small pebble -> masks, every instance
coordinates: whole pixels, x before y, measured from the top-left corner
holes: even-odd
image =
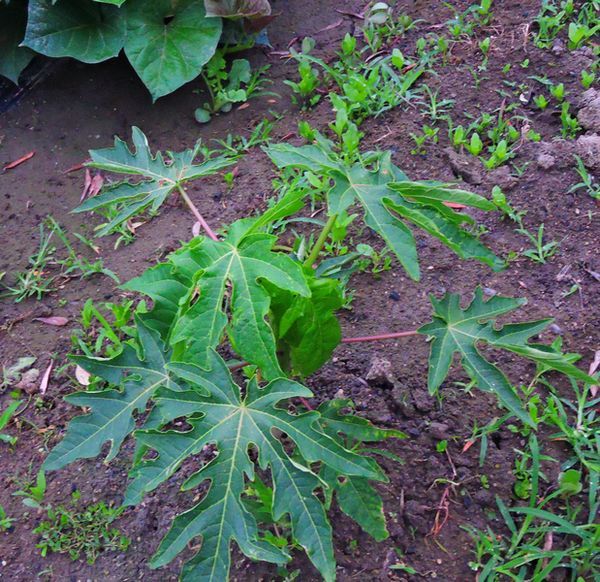
[[[389,294],[389,298],[394,301],[399,301],[400,299],[400,294],[395,291],[391,291]]]
[[[549,326],[549,330],[558,335],[562,335],[563,333],[563,331],[561,327],[554,323]]]

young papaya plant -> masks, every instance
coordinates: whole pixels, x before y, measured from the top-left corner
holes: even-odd
[[[108,223],[104,224],[97,234],[103,236],[112,233],[129,220],[147,210],[156,213],[171,193],[177,191],[198,221],[206,228],[205,222],[183,187],[186,182],[216,173],[235,162],[230,156],[220,155],[213,157],[206,155],[200,164],[196,160],[201,153],[201,143],[197,142],[194,148],[179,153],[167,152],[165,156],[159,151],[154,156],[150,149],[147,138],[139,128],[133,126],[132,131],[133,152],[125,142],[116,137],[114,147],[89,151],[91,159],[87,166],[127,176],[129,179],[107,185],[98,195],[84,201],[74,212],[87,212],[116,206],[117,212]]]
[[[406,222],[436,237],[463,258],[474,258],[497,269],[504,263],[463,227],[474,220],[444,204],[448,202],[485,210],[494,208],[485,198],[435,182],[413,182],[392,163],[390,153],[340,149],[318,132],[312,132],[313,143],[299,147],[283,144],[266,148],[277,166],[312,172],[320,184],[331,184],[325,200],[329,217],[304,257],[279,242],[274,226],[300,212],[309,196],[308,189],[288,189],[261,214],[236,221],[219,236],[209,227],[158,264],[123,286],[148,296],[153,305],[135,314],[136,332],[112,358],[73,356],[75,363],[104,382],[104,388],[76,393],[66,398],[88,411],[71,422],[64,438],[47,457],[43,470],[56,470],[74,461],[97,456],[110,443],[106,461],[115,457],[130,434],[137,444],[124,504],[133,506],[190,462],[195,469],[181,487],[197,496],[191,508],[177,516],[150,563],[152,567],[162,567],[200,538],[199,550],[183,568],[182,580],[222,581],[229,577],[232,540],[248,558],[284,565],[291,555],[277,534],[276,523],[285,523],[294,545],[303,549],[325,581],[336,579],[331,527],[326,513],[333,501],[377,541],[388,537],[382,503],[374,483],[388,479],[371,455],[393,455],[363,445],[404,434],[377,428],[353,413],[349,400],[323,400],[316,409],[307,401],[315,396],[301,381],[329,361],[338,343],[421,335],[432,338],[429,377],[429,390],[437,392],[447,375],[455,352],[460,354],[464,368],[480,389],[494,393],[513,415],[528,420],[506,377],[480,353],[480,343],[503,349],[551,369],[593,382],[558,350],[528,342],[548,325],[549,320],[495,326],[495,319],[519,307],[524,301],[496,296],[485,302],[479,289],[469,307],[461,308],[458,294],[433,300],[434,320],[415,331],[343,339],[336,313],[343,303],[343,281],[329,275],[321,254],[338,217],[355,205],[361,205],[365,222],[380,235],[413,279],[419,277],[416,244]],[[112,171],[142,176],[141,182],[116,186],[148,203],[149,191],[161,190],[157,200],[207,168],[193,163],[194,153],[170,154],[170,164],[150,155],[140,130],[133,155],[121,141],[113,149],[97,152],[92,162]],[[231,372],[243,365],[249,379],[240,385]],[[260,507],[249,502],[248,490],[262,491]],[[345,137],[344,123],[337,123],[341,143],[348,145],[356,136]],[[229,352],[243,360],[226,361],[221,354]],[[185,419],[185,430],[172,421]]]
[[[416,243],[408,223],[429,233],[458,254],[461,258],[476,259],[497,270],[502,269],[505,263],[461,226],[475,222],[467,214],[457,212],[445,204],[449,202],[489,211],[495,210],[493,203],[478,195],[435,182],[416,182],[409,179],[404,172],[391,162],[391,152],[368,152],[359,156],[355,162],[349,164],[334,148],[334,144],[318,132],[313,132],[315,143],[299,147],[283,143],[269,146],[264,149],[278,168],[295,168],[302,171],[312,171],[328,178],[334,184],[327,196],[328,221],[324,230],[326,234],[334,227],[337,217],[356,202],[362,207],[365,224],[379,234],[398,259],[411,278],[418,280],[420,275]],[[316,256],[310,256],[310,261],[316,261]]]

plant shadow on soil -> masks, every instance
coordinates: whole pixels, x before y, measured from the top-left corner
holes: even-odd
[[[309,380],[318,401],[342,391],[372,421],[408,432],[410,439],[385,444],[404,460],[403,466],[383,460],[391,482],[380,486],[391,536],[386,542],[375,543],[335,508],[332,515],[339,580],[413,578],[387,569],[395,560],[395,547],[420,574],[442,580],[470,580],[471,539],[461,525],[501,527],[488,515],[495,510],[494,496],[511,498],[513,453],[525,443],[504,428],[493,440],[483,469],[478,468],[478,446],[461,453],[475,420],[480,427],[501,414],[494,399],[476,391],[471,397],[447,381],[441,403],[426,393],[427,345],[420,336],[403,341],[339,346],[332,361]],[[254,64],[271,63],[270,76],[282,97],[272,104],[267,96],[250,102],[250,107],[217,118],[203,128],[194,123],[193,112],[200,102],[197,81],[152,106],[145,90],[123,59],[91,67],[68,61],[61,63],[0,119],[1,165],[35,150],[33,159],[0,177],[2,251],[0,269],[9,273],[25,267],[27,258],[36,248],[39,222],[50,213],[68,230],[90,235],[96,218],[68,213],[78,204],[83,175],[63,171],[85,160],[88,149],[109,146],[115,133],[127,139],[134,124],[147,133],[153,148],[179,150],[192,145],[197,138],[223,138],[228,133],[245,133],[272,109],[284,114],[273,135],[274,142],[292,131],[301,117],[321,129],[332,119],[327,102],[304,114],[291,104],[282,80],[295,75],[295,65],[258,49],[250,53]],[[412,329],[430,320],[429,292],[440,296],[445,290],[469,295],[478,283],[490,292],[529,298],[520,320],[554,316],[557,325],[542,338],[547,343],[562,333],[566,350],[582,353],[587,366],[598,340],[594,309],[599,303],[598,283],[587,274],[598,238],[587,213],[598,211],[592,198],[583,194],[566,194],[569,185],[577,181],[573,170],[541,170],[525,148],[516,161],[532,162],[508,193],[512,205],[526,210],[532,226],[544,222],[549,236],[561,242],[559,253],[544,266],[521,259],[499,274],[475,263],[463,262],[430,238],[419,238],[423,280],[419,285],[409,280],[396,264],[378,279],[363,273],[352,280],[356,292],[352,310],[340,314],[346,337]],[[14,450],[2,449],[0,504],[16,521],[12,532],[0,534],[0,579],[26,581],[50,567],[55,580],[176,580],[183,559],[155,572],[146,565],[174,515],[189,506],[194,493],[180,493],[181,476],[152,493],[140,507],[127,510],[117,525],[133,540],[128,552],[103,554],[93,566],[55,554],[41,558],[32,531],[44,516],[21,505],[12,478],[40,465],[46,454],[41,431],[53,427],[52,446],[76,410],[61,399],[74,388],[71,382],[51,380],[42,409],[30,405],[24,414],[40,431],[24,423]],[[579,65],[568,51],[557,57],[528,46],[524,53],[522,23],[534,18],[538,2],[508,2],[494,6],[495,45],[485,80],[476,91],[465,65],[476,59],[476,44],[462,43],[453,50],[451,64],[437,69],[439,77],[427,76],[426,82],[441,89],[441,97],[456,99],[454,114],[494,109],[502,103],[500,73],[508,53],[515,64],[515,80],[542,70],[577,94]],[[108,278],[97,276],[85,281],[73,280],[38,303],[2,301],[2,323],[17,322],[0,332],[0,362],[6,366],[21,356],[36,355],[42,371],[52,356],[63,361],[85,300],[117,300],[122,294]],[[239,162],[239,173],[231,193],[218,176],[196,182],[188,191],[210,224],[216,227],[264,208],[276,172],[264,154],[256,148]],[[416,108],[395,110],[363,124],[364,148],[392,149],[395,163],[414,179],[455,180],[444,153],[445,137],[424,156],[412,156],[409,133],[419,130],[424,121]],[[191,236],[192,222],[184,208],[173,204],[140,230],[134,244],[113,250],[110,238],[97,241],[106,266],[127,281]],[[270,27],[274,50],[283,51],[293,37],[315,36],[320,51],[332,57],[345,33],[354,31],[357,21],[335,11],[339,2],[311,0],[300,3],[273,3],[285,13]],[[126,459],[133,449],[128,442],[124,455],[105,467],[99,459],[80,462],[48,476],[47,502],[65,505],[73,489],[81,491],[83,501],[121,502],[126,480]],[[449,521],[435,540],[429,534],[443,489],[433,481],[453,475],[448,459],[434,448],[440,437],[449,439],[449,451],[461,483],[452,496]],[[481,217],[489,230],[483,240],[499,254],[523,247],[523,240],[496,216]],[[277,571],[269,565],[257,564],[233,552],[232,580],[274,579]],[[433,27],[451,15],[431,8],[429,1],[399,2],[397,7]],[[396,387],[364,381],[374,356],[391,361]],[[515,383],[528,381],[533,369],[503,353],[496,360]],[[550,115],[530,113],[536,130],[548,141],[559,132],[560,122]],[[581,283],[582,293],[562,298],[571,285],[556,278],[565,265]],[[297,556],[288,570],[300,569],[302,581],[319,579],[308,560]],[[71,323],[59,329],[31,319],[49,312],[68,317]],[[560,445],[547,445],[546,453],[562,459],[567,454]],[[493,183],[465,186],[488,196]],[[361,10],[362,3],[347,1],[343,8],[349,12]],[[415,39],[411,32],[397,45],[404,51]],[[365,231],[362,242],[378,245],[375,235]],[[526,56],[531,60],[529,72],[516,67]],[[488,475],[490,489],[482,489],[479,474]],[[314,33],[340,20],[338,27]],[[465,380],[457,372],[449,380]],[[0,410],[8,397],[0,395]],[[559,468],[547,467],[549,477]]]

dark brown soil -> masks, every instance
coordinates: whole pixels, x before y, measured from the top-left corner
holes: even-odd
[[[400,341],[340,346],[331,362],[309,380],[318,400],[343,390],[372,421],[407,432],[411,438],[389,443],[387,447],[405,460],[404,465],[383,461],[391,482],[379,487],[384,499],[391,537],[377,544],[335,509],[333,519],[339,579],[418,579],[389,569],[398,549],[423,578],[456,581],[475,579],[470,567],[472,544],[464,526],[500,528],[494,516],[494,495],[511,498],[514,449],[524,445],[519,437],[503,429],[493,438],[484,467],[478,468],[478,445],[461,454],[475,421],[480,427],[501,414],[494,399],[476,391],[469,397],[452,382],[465,379],[457,372],[445,384],[439,401],[427,395],[427,345],[420,336]],[[284,138],[301,118],[322,129],[332,119],[328,103],[305,114],[292,105],[282,79],[295,77],[295,65],[267,51],[254,50],[249,57],[257,64],[270,63],[274,89],[283,95],[273,104],[267,97],[252,101],[249,108],[214,119],[208,126],[197,126],[192,115],[200,100],[195,82],[152,106],[149,97],[125,61],[115,61],[91,67],[68,61],[54,66],[52,72],[0,118],[0,166],[34,150],[34,159],[0,176],[2,254],[0,268],[10,278],[37,248],[39,222],[49,213],[70,230],[90,234],[97,219],[69,213],[78,203],[82,185],[82,172],[65,174],[65,170],[85,160],[89,148],[109,146],[114,133],[127,138],[132,124],[143,128],[155,148],[178,150],[191,146],[199,136],[206,140],[246,132],[271,109],[282,113],[273,140]],[[566,193],[578,179],[572,168],[543,170],[536,165],[534,147],[523,147],[514,163],[527,168],[511,188],[504,187],[512,205],[527,211],[526,224],[533,227],[544,221],[548,238],[561,242],[559,252],[543,266],[520,258],[499,274],[473,262],[462,262],[430,238],[419,238],[423,280],[418,284],[409,280],[397,265],[377,279],[365,273],[354,278],[355,298],[351,310],[341,314],[345,336],[414,329],[430,317],[429,295],[453,291],[468,296],[478,284],[490,292],[529,299],[519,318],[556,317],[556,325],[541,338],[548,343],[561,334],[566,351],[581,352],[586,368],[598,346],[599,286],[588,270],[597,270],[598,207],[586,193]],[[16,521],[11,532],[0,533],[0,580],[29,581],[50,568],[52,580],[176,580],[182,559],[156,572],[145,565],[176,513],[189,506],[192,494],[180,493],[178,479],[164,485],[140,506],[127,511],[117,524],[133,541],[128,552],[103,554],[93,566],[55,554],[41,558],[33,531],[45,514],[25,508],[14,493],[16,477],[35,475],[49,448],[59,440],[69,419],[77,412],[61,399],[74,389],[71,380],[54,375],[39,407],[34,393],[24,414],[15,449],[1,444],[0,504]],[[463,113],[489,112],[502,104],[502,66],[511,61],[510,80],[535,86],[528,76],[546,74],[555,82],[563,81],[573,97],[582,92],[578,79],[586,54],[541,51],[524,41],[525,24],[537,14],[537,0],[495,2],[490,63],[478,90],[467,67],[481,63],[476,40],[455,45],[448,65],[435,67],[439,76],[428,75],[425,82],[440,89],[440,97],[456,100],[452,116],[464,124]],[[1,301],[0,363],[7,366],[21,356],[35,355],[42,371],[52,358],[59,367],[65,360],[82,305],[89,298],[114,301],[123,295],[106,276],[82,281],[72,280],[38,303]],[[189,192],[209,222],[217,227],[262,208],[270,192],[274,168],[258,148],[239,161],[239,174],[230,193],[218,176],[196,183]],[[393,150],[395,162],[413,179],[455,180],[444,149],[449,145],[443,128],[439,145],[429,146],[427,156],[410,155],[413,143],[409,136],[426,122],[415,107],[398,109],[364,124],[365,146]],[[315,36],[319,51],[332,58],[343,35],[358,25],[357,20],[334,10],[360,11],[363,2],[306,0],[302,2],[274,2],[283,15],[270,27],[274,51],[284,51],[293,37]],[[191,235],[192,222],[185,210],[174,203],[141,229],[135,243],[113,250],[110,238],[97,241],[106,266],[125,280],[139,273]],[[81,503],[122,501],[131,444],[122,456],[106,466],[99,460],[83,461],[48,476],[47,502],[67,505],[72,490],[82,491]],[[416,38],[448,19],[451,13],[433,2],[398,1],[399,9],[425,21],[396,43],[408,55]],[[445,485],[436,485],[436,479],[452,477],[452,464],[434,448],[441,435],[449,439],[449,453],[457,473],[450,503],[450,518],[437,538],[429,535]],[[522,249],[527,243],[496,215],[481,217],[490,231],[482,239],[500,254]],[[241,580],[274,580],[275,570],[234,553],[233,578]],[[527,116],[546,142],[559,135],[560,119],[526,105],[516,112]],[[364,378],[375,355],[392,361],[396,387],[367,384]],[[495,358],[515,383],[526,381],[532,369],[504,353]],[[32,320],[41,313],[68,316],[70,324],[55,328]],[[290,569],[301,568],[300,580],[318,580],[318,575],[305,558],[297,558]],[[465,186],[487,196],[500,176],[483,172],[483,184]],[[546,443],[546,453],[565,458],[565,450]],[[582,292],[562,297],[576,281]],[[376,237],[364,232],[362,241],[377,245]],[[490,489],[482,488],[479,475],[488,475]],[[5,407],[9,396],[0,394],[0,411]],[[568,266],[572,279],[557,277]],[[518,65],[527,57],[531,63],[526,70]],[[468,2],[454,2],[457,7],[467,8]],[[338,27],[316,32],[339,21]]]

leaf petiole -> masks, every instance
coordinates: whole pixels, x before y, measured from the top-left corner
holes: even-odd
[[[317,260],[320,253],[326,242],[330,232],[334,226],[337,218],[337,214],[332,214],[329,218],[322,230],[309,255],[305,261],[304,264],[305,267],[312,267]]]
[[[371,336],[367,336],[347,338],[343,338],[340,343],[358,343],[375,341],[379,341],[398,338],[418,335],[418,331],[414,330],[410,330],[412,331],[396,332],[375,335]]]
[[[215,241],[219,240],[217,236],[208,224],[197,208],[191,200],[185,191],[181,184],[177,183],[177,188],[179,192],[186,204],[209,238]]]

